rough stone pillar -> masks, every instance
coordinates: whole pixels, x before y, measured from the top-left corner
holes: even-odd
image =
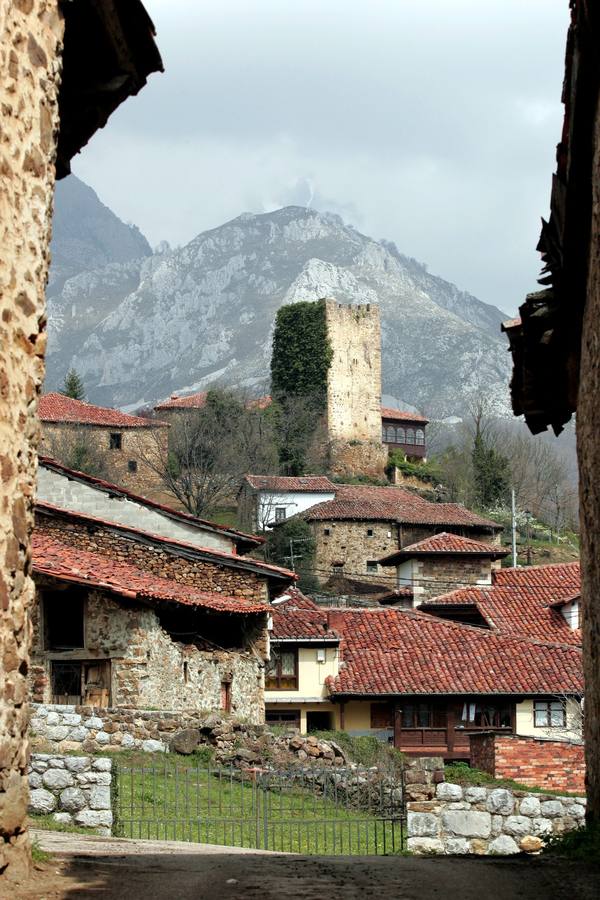
[[[29,645],[28,606],[32,597],[29,538],[35,482],[37,436],[36,402],[44,371],[45,325],[45,287],[48,268],[58,108],[57,101],[64,24],[56,0],[0,0],[0,107],[3,125],[0,135],[0,403],[0,876],[5,880],[22,878],[28,871],[30,854],[25,824],[28,796],[26,772],[27,755],[27,676]]]
[[[587,295],[583,326],[582,350],[577,418],[578,453],[580,481],[582,596],[585,690],[584,727],[587,774],[587,821],[600,822],[600,115],[597,110],[595,132],[595,148],[592,183],[593,199]]]

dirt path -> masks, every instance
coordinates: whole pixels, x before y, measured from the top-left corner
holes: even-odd
[[[455,900],[596,900],[600,895],[600,866],[577,865],[561,860],[530,858],[509,860],[496,857],[467,858],[367,857],[304,857],[183,843],[105,839],[45,832],[40,834],[40,845],[53,853],[53,861],[38,870],[30,884],[0,895],[5,900],[151,900],[312,900]]]

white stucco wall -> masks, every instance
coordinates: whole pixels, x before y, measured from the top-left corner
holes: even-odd
[[[332,492],[287,492],[275,493],[271,491],[259,491],[257,495],[257,520],[255,524],[258,529],[265,529],[269,523],[275,520],[275,507],[286,507],[286,519],[298,513],[302,512],[319,503],[334,499],[336,493]]]
[[[566,727],[536,727],[534,723],[534,699],[527,699],[516,704],[516,733],[520,735],[544,738],[553,738],[559,740],[580,740],[582,736],[582,720],[580,703],[574,699],[566,699]],[[561,700],[557,695],[556,700]]]
[[[173,519],[157,510],[148,507],[124,497],[111,496],[89,484],[82,483],[45,467],[41,463],[38,470],[37,493],[38,499],[62,508],[79,512],[120,524],[137,528],[163,537],[184,541],[199,547],[217,549],[227,552],[236,552],[233,540],[227,536],[197,526]]]

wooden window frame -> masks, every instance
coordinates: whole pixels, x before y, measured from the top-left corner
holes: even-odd
[[[415,429],[409,426],[406,430],[406,438],[405,443],[412,446],[415,445]]]
[[[419,728],[431,728],[433,721],[433,706],[430,702],[424,701],[415,701],[404,705],[401,709],[401,725],[402,729]],[[427,708],[428,723],[424,726],[419,720],[419,706]],[[406,724],[405,719],[408,709],[412,709],[412,724]]]
[[[406,443],[406,431],[404,427],[400,426],[396,429],[396,443],[402,444]]]
[[[379,729],[383,729],[390,730],[394,728],[395,712],[393,704],[384,702],[372,702],[370,705],[370,728],[374,730]]]
[[[298,663],[298,647],[278,646],[272,646],[272,655],[276,657],[275,675],[271,674],[270,664],[265,673],[265,691],[295,691],[299,690]],[[281,672],[281,654],[288,653],[293,655],[294,663],[294,671],[293,675],[283,675]],[[280,683],[285,680],[288,684],[283,685]],[[288,683],[293,682],[292,686]]]
[[[424,429],[418,427],[415,431],[415,444],[418,446],[425,446],[425,434]]]
[[[567,724],[566,709],[566,701],[559,699],[552,700],[533,700],[533,724],[535,728],[565,728]],[[561,723],[552,723],[552,706],[561,706],[562,719]],[[537,719],[537,711],[545,711],[546,719],[544,724],[538,724]]]
[[[287,510],[285,506],[276,506],[274,510],[274,516],[275,522],[282,522],[287,520]]]

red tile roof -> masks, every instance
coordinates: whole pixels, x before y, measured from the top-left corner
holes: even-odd
[[[582,657],[578,648],[556,643],[543,643],[519,637],[500,635],[470,626],[447,621],[412,610],[387,609],[337,610],[335,623],[342,636],[342,664],[339,675],[326,679],[331,695],[466,694],[532,694],[581,693],[583,689]]]
[[[493,585],[458,589],[427,601],[419,608],[425,611],[442,606],[468,606],[476,608],[493,630],[505,634],[522,635],[535,639],[576,645],[581,644],[581,633],[579,629],[573,631],[554,604],[562,598],[572,598],[580,589],[580,573],[579,562],[542,566],[501,569],[493,572]]]
[[[336,631],[328,629],[328,613],[304,595],[297,587],[292,587],[284,592],[290,599],[280,604],[275,603],[271,609],[273,624],[271,637],[274,641],[283,640],[321,639],[330,641],[339,639]]]
[[[391,486],[383,487],[364,485],[336,485],[336,496],[334,500],[326,501],[316,504],[300,515],[308,521],[323,520],[393,521],[402,523],[448,526],[483,527],[501,530],[502,526],[491,520],[482,517],[468,510],[460,504],[430,502],[404,488]]]
[[[121,496],[147,507],[164,513],[169,517],[197,526],[203,530],[208,530],[230,536],[236,545],[241,545],[247,550],[265,543],[265,538],[255,535],[245,533],[227,526],[215,523],[172,508],[137,494],[121,486],[70,468],[49,457],[39,456],[39,464],[44,467],[58,472],[75,480],[89,484],[115,496]]]
[[[509,551],[499,546],[445,532],[438,534],[407,546],[379,560],[382,565],[394,565],[403,559],[408,559],[418,555],[462,555],[489,556],[495,559],[499,559],[507,556]]]
[[[45,394],[40,397],[38,408],[39,416],[42,422],[55,423],[71,423],[121,428],[156,427],[169,427],[167,423],[156,420],[130,415],[119,410],[97,406],[87,402],[74,399],[55,392]]]
[[[405,421],[411,423],[420,424],[424,425],[428,424],[429,420],[419,414],[382,406],[381,409],[381,415],[382,419],[389,419],[397,421]]]
[[[207,397],[207,392],[199,392],[189,395],[180,397],[175,394],[171,395],[170,399],[158,404],[153,408],[156,410],[182,409],[200,409],[205,406]]]
[[[258,398],[249,400],[246,405],[248,409],[256,409],[263,410],[268,408],[272,403],[272,399],[271,395],[267,395]]]
[[[214,611],[245,614],[252,613],[264,613],[268,611],[267,605],[241,598],[226,596],[216,592],[210,592],[176,582],[170,579],[156,576],[133,565],[95,552],[73,548],[46,534],[41,530],[36,530],[32,535],[33,569],[37,574],[108,590],[114,593],[131,598],[146,598],[177,603],[181,605],[207,608]]]
[[[246,474],[245,479],[251,487],[257,490],[264,490],[282,492],[301,492],[336,493],[337,486],[325,476],[317,475],[295,476],[258,475]]]
[[[190,543],[156,534],[133,527],[92,516],[86,513],[66,509],[38,500],[36,504],[36,513],[53,517],[64,518],[79,522],[83,525],[90,524],[97,526],[103,526],[132,536],[142,541],[160,545],[166,547],[172,547],[176,552],[179,548],[198,557],[210,559],[220,565],[253,571],[269,576],[296,581],[298,576],[292,571],[255,559],[238,555],[213,548],[204,548]]]

